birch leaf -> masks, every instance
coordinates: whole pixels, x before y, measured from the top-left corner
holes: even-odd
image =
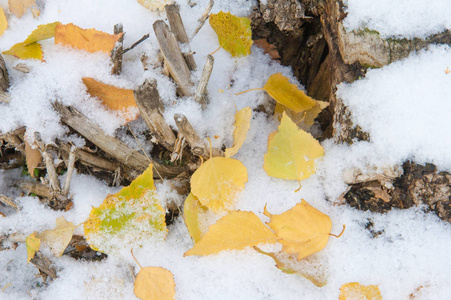
[[[284,76],[280,73],[277,73],[270,76],[263,88],[269,95],[279,103],[287,107],[291,110],[297,113],[313,108],[317,102],[314,99],[306,95],[303,91],[299,90],[295,84],[291,84],[288,78]]]
[[[164,10],[166,5],[172,4],[175,2],[172,0],[137,0],[139,4],[152,11],[161,10],[159,11]]]
[[[183,256],[196,255],[205,255],[214,254],[224,250],[241,250],[248,246],[255,246],[261,243],[276,243],[276,237],[273,232],[266,227],[262,222],[253,212],[241,211],[233,211],[219,220],[209,228],[209,230],[202,238],[199,242],[195,244],[193,248],[187,251]]]
[[[36,42],[53,37],[55,34],[55,29],[59,22],[54,22],[43,25],[39,25],[27,38],[24,42],[18,43],[14,45],[8,50],[1,53],[5,54],[12,55],[20,59],[36,59],[43,60],[43,53],[41,47],[41,45]]]
[[[209,21],[211,26],[217,34],[220,46],[230,53],[234,57],[249,55],[251,53],[252,39],[252,33],[249,19],[244,17],[237,17],[228,12],[226,13],[221,11],[217,14],[210,14]]]
[[[133,90],[127,89],[118,88],[114,86],[102,83],[92,78],[86,77],[81,79],[86,86],[88,92],[91,96],[99,98],[104,105],[110,109],[120,112],[124,114],[127,122],[134,120],[138,117],[137,111],[133,112],[132,108],[136,108],[137,106],[134,97]]]
[[[264,214],[270,218],[269,226],[276,234],[279,243],[283,244],[283,251],[288,254],[293,254],[297,255],[297,259],[300,260],[324,248],[327,244],[332,224],[330,217],[311,206],[304,200],[291,209],[279,215],[272,215],[265,209]]]
[[[77,49],[85,50],[85,51],[93,53],[99,51],[104,52],[109,54],[112,50],[114,48],[115,44],[123,34],[123,33],[113,35],[100,31],[93,29],[83,29],[71,23],[64,25],[60,24],[56,27],[55,40],[55,44],[59,44]]]
[[[26,162],[29,174],[34,178],[35,177],[34,172],[34,170],[39,164],[42,160],[42,157],[39,150],[37,148],[33,149],[28,142],[25,141],[25,150]]]
[[[56,256],[59,257],[63,255],[64,251],[68,245],[71,240],[73,235],[73,231],[74,231],[76,227],[73,223],[66,221],[64,217],[61,216],[56,219],[56,227],[51,230],[46,230],[38,235],[44,245],[50,248],[51,252]]]
[[[36,5],[35,0],[8,0],[8,3],[9,9],[16,17],[20,18],[26,13],[29,8],[32,8],[34,16],[39,15],[39,10],[38,10]]]
[[[315,159],[324,155],[324,150],[317,140],[313,138],[310,134],[298,128],[296,124],[284,113],[277,132],[269,136],[268,141],[268,149],[264,157],[264,168],[267,174],[274,177],[299,181],[303,179],[307,178],[316,172],[315,167]]]
[[[207,210],[191,192],[186,199],[184,203],[183,215],[184,217],[185,223],[191,236],[195,243],[196,243],[200,240],[202,236],[202,232],[199,219],[200,215],[206,212]]]
[[[244,186],[247,181],[247,168],[239,161],[231,158],[217,157],[213,157],[201,165],[191,177],[191,193],[198,198],[201,204],[215,212],[219,212],[228,209],[234,205],[237,196],[244,188]]]
[[[85,236],[92,249],[100,251],[107,252],[117,247],[117,242],[140,245],[143,240],[147,239],[151,236],[157,239],[164,239],[167,232],[165,220],[165,211],[158,200],[153,179],[152,165],[150,165],[145,172],[138,177],[127,187],[122,188],[118,193],[112,195],[108,195],[100,206],[92,209],[89,217],[84,226]]]
[[[357,282],[350,282],[352,283],[347,283],[341,286],[340,291],[339,300],[382,300],[382,297],[378,285],[370,285],[366,286],[361,284]]]
[[[25,240],[27,251],[27,264],[28,264],[40,247],[40,237],[39,239],[36,235],[37,232],[34,232],[28,236]]]
[[[235,129],[233,133],[233,138],[234,142],[232,147],[225,150],[225,158],[229,158],[235,155],[242,146],[246,138],[247,133],[250,128],[250,121],[252,117],[252,110],[250,107],[246,107],[238,111],[235,115]]]
[[[323,101],[316,101],[316,104],[310,109],[303,111],[299,113],[295,113],[280,103],[276,103],[274,114],[280,121],[284,111],[290,118],[293,122],[297,124],[299,128],[303,128],[307,129],[311,127],[314,123],[314,121],[321,111],[326,108],[329,104],[329,102]]]
[[[0,6],[0,36],[2,36],[7,28],[8,27],[8,23],[4,12],[2,8]]]
[[[143,300],[170,300],[175,299],[175,284],[173,276],[171,272],[166,269],[159,267],[143,267],[137,275],[135,280],[134,287],[134,292],[137,297]]]

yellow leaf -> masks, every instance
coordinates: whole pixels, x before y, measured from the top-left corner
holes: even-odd
[[[197,198],[191,192],[186,199],[184,203],[183,215],[184,217],[185,223],[191,236],[195,243],[196,243],[201,239],[202,235],[202,230],[200,229],[200,225],[199,216],[207,211],[207,209],[201,205]]]
[[[230,53],[233,57],[249,55],[251,53],[252,39],[252,33],[249,19],[244,17],[237,17],[229,13],[225,13],[221,11],[217,14],[210,14],[209,21],[211,26],[217,34],[220,46]]]
[[[2,36],[7,28],[8,27],[8,23],[4,12],[2,8],[0,6],[0,36]]]
[[[175,2],[172,0],[137,0],[139,4],[152,11],[160,10],[164,10],[166,5],[172,4]]]
[[[214,254],[224,250],[241,250],[248,246],[255,246],[261,243],[276,243],[276,237],[272,231],[267,228],[253,212],[241,211],[234,211],[219,220],[209,228],[209,230],[202,238],[199,242],[195,244],[193,248],[187,251],[183,256],[196,255],[205,255]]]
[[[352,283],[347,283],[341,286],[340,291],[339,300],[382,300],[382,297],[378,285],[370,285],[366,286],[361,284],[357,282],[350,282]]]
[[[15,15],[19,18],[21,18],[26,11],[31,7],[34,7],[36,11],[37,7],[35,1],[36,0],[8,0],[9,10]],[[35,12],[33,12],[33,15],[35,15]]]
[[[130,108],[137,107],[134,97],[133,90],[119,88],[106,84],[100,82],[88,77],[85,77],[81,79],[86,86],[88,93],[92,96],[100,99],[104,105],[113,110],[119,111],[123,112],[128,113]],[[136,114],[126,118],[127,122],[134,120],[139,116]]]
[[[83,29],[71,23],[64,25],[60,24],[56,27],[55,40],[55,44],[59,44],[72,47],[72,48],[84,50],[91,53],[101,51],[109,54],[114,47],[116,43],[123,34],[123,33],[114,35],[108,34],[104,32],[98,31],[94,29]]]
[[[253,248],[260,253],[268,256],[272,258],[275,262],[278,269],[287,274],[292,274],[299,275],[307,279],[312,282],[315,286],[320,287],[327,285],[327,274],[326,270],[319,260],[311,260],[308,258],[299,261],[286,254],[282,252],[276,253],[272,253],[263,251],[255,246]]]
[[[252,115],[252,110],[250,107],[246,107],[238,111],[235,115],[235,129],[233,133],[233,137],[234,141],[232,148],[225,149],[225,158],[229,158],[235,155],[242,146],[245,140],[248,131],[250,127],[250,122]]]
[[[270,76],[263,88],[267,93],[279,103],[287,107],[291,110],[297,113],[313,108],[317,102],[315,100],[308,96],[303,91],[299,90],[295,84],[291,84],[288,78],[284,76],[280,73],[277,73]]]
[[[295,113],[280,103],[276,103],[274,115],[280,120],[282,115],[284,111],[292,120],[295,123],[301,128],[305,128],[307,129],[314,124],[314,121],[321,111],[326,108],[329,104],[329,102],[321,101],[316,101],[316,104],[310,109],[303,111],[299,113]],[[305,124],[305,126],[301,125]]]
[[[166,269],[159,267],[145,267],[140,270],[136,277],[134,285],[134,292],[137,297],[143,300],[171,300],[175,298],[175,284],[173,276],[171,272]]]
[[[25,150],[26,162],[29,174],[34,178],[34,170],[39,164],[42,160],[42,157],[39,150],[37,148],[33,149],[29,144],[29,143],[25,141]]]
[[[315,167],[315,159],[324,155],[324,150],[317,140],[313,138],[310,134],[298,128],[284,112],[281,122],[276,133],[271,135],[268,139],[268,149],[264,157],[264,169],[269,176],[285,179],[300,180],[307,178],[316,172]]]
[[[97,208],[93,208],[88,219],[84,224],[84,233],[88,242],[93,249],[107,252],[113,248],[118,246],[117,242],[126,243],[133,243],[140,244],[142,240],[147,239],[151,236],[155,238],[164,239],[167,232],[165,220],[165,211],[161,205],[157,197],[153,179],[152,165],[150,165],[145,172],[138,177],[127,187],[122,188],[118,193],[107,196],[102,204]]]
[[[247,180],[247,169],[240,161],[230,158],[218,157],[214,157],[202,164],[200,168],[191,176],[191,192],[199,199],[200,203],[215,212],[219,212],[228,209],[234,205],[238,193],[242,191]]]
[[[272,215],[265,210],[265,215],[271,218],[268,224],[276,234],[278,240],[283,246],[283,251],[288,254],[293,254],[297,255],[297,259],[300,260],[324,248],[327,244],[332,224],[331,219],[325,214],[324,214],[310,205],[304,200],[291,209],[279,215]]]
[[[1,52],[4,54],[13,55],[18,58],[23,59],[36,59],[43,60],[43,53],[41,47],[41,45],[36,42],[53,37],[55,34],[55,29],[59,22],[54,22],[43,25],[39,25],[27,38],[24,42],[18,43],[14,45],[8,50]]]
[[[28,264],[40,247],[40,240],[36,235],[37,232],[34,232],[28,236],[25,240],[27,251],[27,264]]]
[[[72,223],[65,220],[65,219],[62,215],[56,219],[56,227],[51,230],[47,230],[39,234],[39,237],[44,245],[50,248],[51,252],[56,256],[59,257],[63,255],[64,251],[68,245],[72,238],[73,232],[76,226]]]

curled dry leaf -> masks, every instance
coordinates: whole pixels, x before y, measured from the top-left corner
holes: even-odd
[[[321,111],[326,108],[329,104],[329,102],[321,101],[316,101],[316,104],[310,109],[303,111],[299,113],[295,113],[280,103],[276,103],[274,115],[280,120],[284,112],[288,115],[293,122],[297,124],[299,128],[303,129],[307,129],[311,127],[314,123],[314,121]]]
[[[55,256],[59,257],[63,255],[64,251],[72,239],[73,233],[76,227],[73,223],[66,221],[64,217],[61,216],[56,219],[56,227],[51,230],[45,230],[44,232],[40,233],[38,237],[39,237],[43,245],[49,247],[51,251]]]
[[[165,211],[158,200],[153,180],[152,163],[148,168],[127,187],[122,188],[118,193],[112,195],[108,195],[100,206],[92,208],[89,218],[84,224],[84,230],[85,236],[92,249],[99,251],[106,252],[118,247],[117,242],[141,245],[142,240],[152,237],[158,239],[165,239],[167,231],[165,220]]]
[[[264,53],[270,55],[273,60],[278,60],[281,58],[276,46],[272,44],[268,43],[269,42],[265,39],[258,39],[253,41],[255,45],[263,49],[264,49]]]
[[[195,246],[187,251],[183,256],[196,255],[205,255],[214,254],[226,250],[241,250],[248,246],[255,246],[261,243],[276,243],[276,237],[273,232],[266,227],[262,222],[253,212],[241,211],[233,211],[219,220],[209,228],[209,230]]]
[[[324,150],[320,143],[309,134],[301,129],[284,113],[277,132],[270,135],[268,139],[268,149],[264,157],[264,169],[269,176],[285,179],[297,180],[299,181],[309,177],[316,172],[315,167],[315,159],[324,155]]]
[[[101,51],[109,54],[113,49],[117,41],[122,37],[123,33],[117,34],[112,35],[104,32],[93,29],[83,29],[71,23],[66,25],[60,24],[56,27],[55,40],[55,44],[59,44],[77,49],[84,50],[91,53]]]
[[[229,158],[235,155],[242,146],[246,138],[247,133],[250,127],[250,121],[252,117],[252,110],[250,107],[246,107],[238,111],[235,115],[235,129],[233,133],[233,138],[234,142],[232,147],[225,150],[225,158]]]
[[[40,12],[39,11],[36,5],[35,0],[8,0],[8,3],[9,9],[16,17],[21,18],[27,11],[30,7],[32,10],[33,16],[38,16]]]
[[[382,300],[382,297],[378,285],[370,285],[366,286],[361,284],[357,282],[350,282],[352,283],[347,283],[341,286],[340,291],[339,300]]]
[[[279,242],[283,245],[283,252],[297,255],[297,259],[300,260],[324,248],[327,244],[332,226],[331,218],[310,205],[304,200],[291,209],[279,215],[273,215],[268,212],[265,206],[264,214],[270,218],[269,227],[275,232]]]
[[[239,161],[231,158],[217,157],[213,157],[201,165],[191,177],[191,191],[199,200],[202,205],[215,212],[219,212],[228,209],[234,205],[238,193],[242,191],[247,180],[247,168]]]
[[[0,6],[0,36],[2,36],[7,28],[8,27],[8,23],[4,12],[2,8]]]
[[[251,53],[252,39],[252,33],[249,19],[244,17],[237,17],[228,12],[226,13],[221,11],[217,14],[210,14],[209,21],[211,26],[217,34],[220,46],[230,53],[234,57],[249,55]]]
[[[25,240],[27,251],[27,265],[39,249],[41,240],[36,236],[37,232],[34,232],[28,236]]]
[[[39,150],[37,148],[33,149],[28,142],[25,141],[25,150],[26,162],[29,174],[34,178],[35,177],[34,170],[39,164],[42,160],[42,157]]]
[[[207,210],[191,192],[186,199],[184,203],[183,215],[184,217],[185,223],[191,236],[195,243],[199,242],[203,234],[202,233],[199,217],[207,211]]]
[[[307,110],[312,109],[316,105],[316,101],[312,98],[308,96],[295,85],[290,83],[288,78],[284,76],[280,73],[277,73],[270,76],[263,88],[269,95],[279,103],[287,107],[291,110],[297,113]]]
[[[92,78],[85,77],[81,79],[86,86],[88,92],[91,96],[99,98],[105,106],[111,109],[125,114],[127,122],[134,120],[139,116],[136,109],[134,114],[131,109],[137,107],[134,97],[133,90],[118,88],[117,87],[102,83]]]
[[[143,300],[170,300],[175,299],[175,284],[173,276],[171,272],[166,269],[159,267],[143,267],[137,275],[135,280],[134,287],[134,292],[137,297]]]

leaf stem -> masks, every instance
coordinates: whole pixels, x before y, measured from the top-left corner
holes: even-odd
[[[235,93],[235,95],[240,95],[246,93],[250,91],[259,90],[264,90],[264,88],[252,88],[254,89],[249,89],[241,92],[239,93]]]
[[[142,270],[143,268],[138,261],[134,255],[133,251],[133,247],[131,250],[131,252],[132,256],[135,261]]]
[[[212,55],[218,51],[223,47],[219,46],[218,48],[208,55]]]
[[[345,230],[346,226],[347,225],[343,224],[343,228],[342,232],[338,235],[337,235],[330,233],[328,234],[337,238],[341,237]]]

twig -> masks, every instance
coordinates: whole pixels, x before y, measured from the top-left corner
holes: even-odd
[[[0,194],[0,202],[7,206],[8,206],[15,208],[18,212],[21,209],[18,203],[12,198],[2,194],[1,196]]]
[[[202,109],[205,109],[207,105],[206,90],[209,80],[211,74],[213,69],[214,61],[214,57],[211,55],[207,55],[207,59],[198,85],[196,90],[195,101],[200,104],[201,104]]]
[[[123,49],[123,43],[124,35],[122,35],[116,43],[112,51],[111,52],[111,60],[113,65],[112,67],[111,74],[119,75],[121,73],[122,67],[122,56],[124,52]],[[118,34],[123,33],[123,25],[119,23],[119,24],[114,25],[114,34]]]
[[[136,170],[140,173],[146,170],[149,165],[148,158],[139,152],[131,148],[118,139],[108,135],[98,126],[74,108],[72,107],[67,107],[57,101],[53,105],[56,111],[60,113],[61,120],[65,123],[108,154],[115,158],[127,168],[132,170]],[[154,169],[164,177],[172,177],[176,176],[185,170],[185,167],[173,166],[167,166],[159,163],[153,160],[152,162]]]
[[[47,186],[41,183],[35,181],[31,181],[27,180],[28,181],[22,181],[18,183],[19,187],[32,193],[37,195],[41,197],[50,199],[52,196]]]
[[[184,56],[188,67],[190,70],[194,70],[197,68],[190,46],[188,37],[181,17],[179,11],[179,6],[175,4],[167,5],[166,4],[165,9],[170,26],[173,33],[177,41],[182,44],[186,44],[188,49],[188,53]]]
[[[36,132],[34,133],[36,142],[43,158],[46,166],[49,182],[49,186],[52,191],[60,192],[61,190],[58,178],[53,161],[53,160],[49,153],[46,151],[44,143],[42,141],[40,134]]]
[[[162,101],[161,101],[157,87],[157,83],[155,79],[150,80],[146,79],[142,85],[141,85],[134,91],[135,101],[142,116],[152,134],[155,136],[159,143],[169,150],[173,151],[176,139],[176,138],[172,130],[166,122],[163,116],[164,108]]]
[[[149,38],[150,35],[149,34],[145,34],[144,36],[140,38],[137,42],[133,43],[130,47],[127,48],[122,51],[122,54],[124,54],[129,51],[136,47],[137,46],[148,38]]]
[[[195,36],[200,30],[201,29],[208,18],[212,9],[214,4],[214,0],[210,0],[204,12],[198,21],[199,25],[194,31],[191,37],[191,41]]]
[[[178,85],[179,91],[181,95],[186,96],[192,96],[193,94],[192,90],[193,82],[191,81],[190,72],[181,52],[179,45],[174,35],[164,21],[158,19],[153,25],[154,30],[166,64],[173,79]]]
[[[68,196],[69,189],[72,176],[74,170],[74,166],[76,158],[76,151],[77,149],[75,145],[72,145],[72,146],[69,153],[69,157],[67,165],[67,169],[66,176],[62,193],[64,196]]]

